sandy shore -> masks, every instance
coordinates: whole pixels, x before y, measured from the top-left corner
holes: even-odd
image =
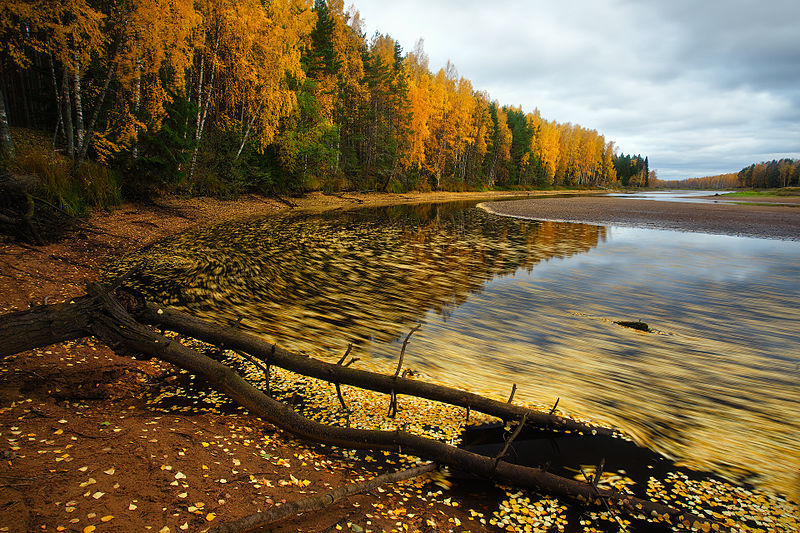
[[[737,203],[722,203],[710,204],[646,200],[612,197],[577,197],[573,198],[557,198],[529,199],[500,202],[492,201],[480,205],[492,213],[531,219],[581,222],[593,224],[639,227],[765,238],[800,240],[800,208],[792,205],[783,206],[765,205],[744,205]]]

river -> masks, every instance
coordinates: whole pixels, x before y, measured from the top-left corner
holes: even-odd
[[[164,303],[187,309],[198,316],[241,326],[289,349],[315,356],[338,359],[350,342],[360,358],[395,362],[404,336],[418,323],[423,324],[406,350],[406,366],[450,384],[505,397],[516,383],[518,399],[547,408],[558,398],[561,411],[615,426],[642,443],[684,464],[798,499],[800,487],[800,242],[513,219],[485,213],[470,203],[406,206],[320,213],[300,213],[230,222],[174,236],[130,257],[115,267],[118,272],[136,267],[132,283]],[[644,321],[652,330],[648,334],[618,325],[616,321]]]

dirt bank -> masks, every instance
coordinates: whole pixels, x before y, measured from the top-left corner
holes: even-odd
[[[530,199],[502,202],[488,202],[481,205],[486,209],[498,214],[532,219],[583,222],[593,224],[627,226],[766,238],[800,240],[800,208],[795,206],[753,205],[744,205],[737,203],[703,203],[673,202],[597,196],[591,197]]]

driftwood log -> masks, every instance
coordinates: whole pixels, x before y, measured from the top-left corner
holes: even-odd
[[[464,392],[397,377],[373,374],[294,355],[241,332],[208,324],[179,313],[144,304],[125,292],[119,299],[104,286],[89,284],[86,296],[64,304],[42,306],[0,317],[0,357],[64,341],[93,335],[116,351],[143,355],[160,359],[197,375],[257,416],[297,436],[314,442],[355,449],[387,450],[410,454],[508,485],[529,488],[558,497],[612,506],[635,516],[658,515],[676,524],[709,521],[663,504],[559,476],[540,469],[516,465],[497,458],[484,456],[431,439],[402,431],[365,430],[321,424],[305,417],[251,385],[229,367],[156,332],[135,319],[132,313],[141,317],[142,321],[152,322],[188,335],[192,330],[197,338],[265,357],[269,363],[324,380],[352,384],[374,390],[419,396],[432,399],[447,398],[446,402],[470,407],[503,418],[564,428],[571,427],[566,420]]]
[[[393,375],[386,375],[345,366],[295,354],[235,328],[212,324],[182,312],[161,307],[148,303],[133,312],[138,320],[144,323],[159,327],[218,346],[247,353],[267,363],[303,375],[334,383],[342,384],[388,394],[414,396],[466,408],[500,418],[506,421],[519,420],[526,415],[528,424],[546,429],[611,436],[614,431],[601,427],[594,427],[551,413],[543,413],[507,402],[495,400],[462,390],[402,377],[397,372]]]

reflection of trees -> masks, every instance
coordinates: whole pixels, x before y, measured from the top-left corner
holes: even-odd
[[[113,270],[120,273],[135,265],[140,269],[129,283],[166,304],[184,308],[201,317],[232,323],[242,317],[242,326],[262,332],[292,348],[300,350],[338,349],[346,342],[358,343],[370,339],[389,343],[430,310],[441,313],[460,304],[494,277],[511,274],[520,269],[530,270],[540,261],[587,251],[605,237],[605,228],[587,225],[524,221],[500,217],[460,205],[421,205],[298,216],[271,217],[224,224],[173,237],[121,262]]]

